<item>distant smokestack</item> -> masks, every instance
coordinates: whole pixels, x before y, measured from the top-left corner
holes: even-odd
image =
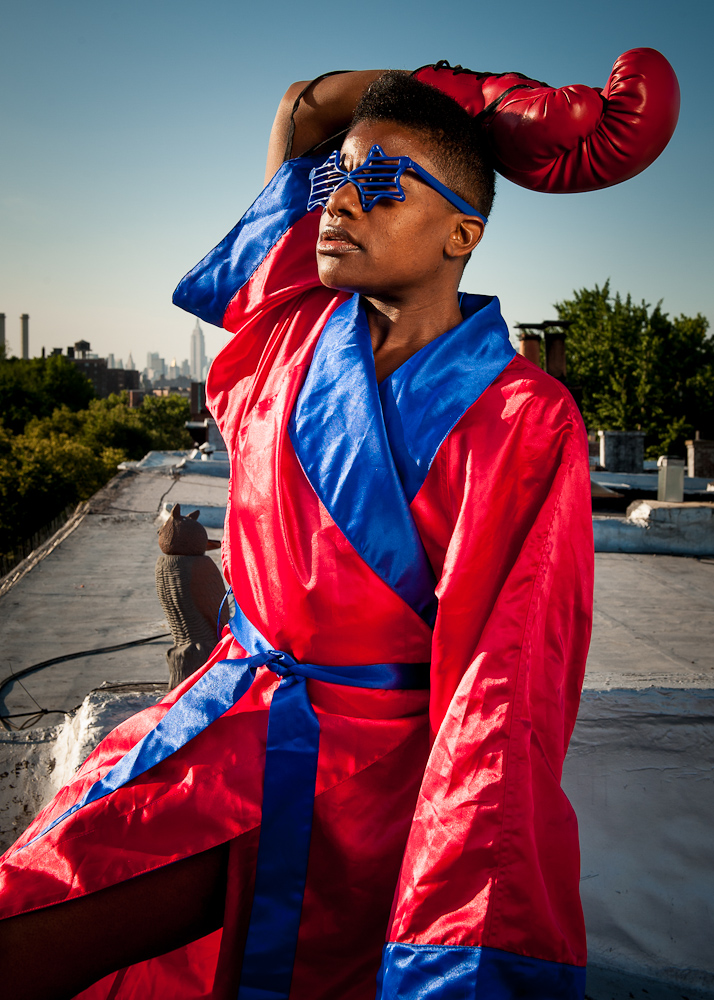
[[[21,314],[21,331],[22,351],[21,355],[23,359],[29,359],[29,314]]]
[[[5,340],[5,327],[6,313],[0,313],[0,354],[4,354],[6,345]]]

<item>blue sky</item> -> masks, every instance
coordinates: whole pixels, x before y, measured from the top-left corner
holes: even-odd
[[[100,355],[132,356],[141,367],[149,350],[186,358],[193,319],[170,304],[174,284],[232,227],[260,189],[269,130],[277,103],[289,83],[338,68],[412,68],[442,58],[479,70],[516,70],[558,86],[579,83],[603,87],[616,56],[629,48],[649,45],[662,51],[677,70],[682,90],[681,120],[669,147],[647,172],[619,186],[592,194],[557,196],[530,193],[502,179],[486,240],[467,268],[463,289],[499,295],[508,323],[554,317],[553,303],[610,278],[612,288],[652,303],[661,299],[671,315],[701,313],[714,320],[712,169],[714,142],[710,67],[714,6],[708,2],[559,2],[485,4],[477,2],[318,4],[115,0],[0,0],[0,136],[0,312],[6,312],[9,347],[19,351],[19,313],[30,313],[31,354],[86,338]],[[220,330],[207,328],[208,351],[214,355],[224,338]]]

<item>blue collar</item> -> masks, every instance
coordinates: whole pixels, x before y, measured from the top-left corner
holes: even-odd
[[[304,472],[332,518],[368,565],[426,621],[433,624],[435,612],[435,578],[409,508],[423,482],[438,450],[457,422],[515,355],[496,298],[462,295],[463,322],[423,347],[378,387],[367,317],[357,294],[336,309],[326,324],[290,420],[289,433]]]

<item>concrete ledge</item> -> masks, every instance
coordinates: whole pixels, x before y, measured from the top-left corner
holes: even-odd
[[[34,817],[68,781],[89,754],[107,734],[127,718],[156,703],[166,693],[166,682],[109,682],[89,693],[76,713],[59,726],[32,729],[18,732],[0,732],[0,854],[10,847],[26,828]]]
[[[714,993],[709,990],[701,990],[690,985],[685,986],[668,984],[639,974],[624,973],[602,967],[589,963],[587,968],[586,979],[585,1000],[714,1000]]]
[[[168,471],[186,458],[191,453],[186,450],[171,450],[159,451],[151,450],[140,460],[136,461],[128,460],[121,463],[116,467],[120,470],[125,471],[149,472],[157,471]]]
[[[208,458],[201,458],[194,452],[182,459],[175,467],[176,472],[195,475],[230,478],[230,464],[229,457],[226,451],[216,451]]]
[[[6,593],[40,562],[53,551],[71,534],[78,528],[90,510],[90,505],[85,502],[79,504],[74,513],[62,527],[58,529],[55,533],[17,565],[5,576],[0,579],[0,598]]]
[[[591,472],[592,480],[606,487],[619,491],[634,489],[656,493],[658,488],[658,476],[656,470],[638,473],[616,473],[602,470]],[[684,476],[684,492],[698,493],[707,491],[709,480],[703,477],[694,477]]]
[[[628,506],[626,518],[610,517],[594,517],[593,522],[595,552],[643,553],[694,556],[714,556],[714,502],[671,503],[652,500],[641,500]]]
[[[203,461],[190,459],[182,463],[176,467],[176,471],[196,475],[225,478],[230,479],[230,463],[223,461]]]
[[[61,725],[18,732],[0,732],[0,853],[4,853],[24,831],[34,817],[49,800],[57,789],[53,776],[56,767],[55,748]]]

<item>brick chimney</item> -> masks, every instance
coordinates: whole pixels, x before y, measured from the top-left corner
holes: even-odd
[[[565,346],[566,334],[565,330],[548,330],[545,334],[546,356],[546,369],[547,373],[562,381],[566,381],[566,350]]]
[[[518,353],[532,363],[540,367],[541,362],[540,358],[541,338],[539,334],[526,329],[522,329],[520,335],[519,351]]]

